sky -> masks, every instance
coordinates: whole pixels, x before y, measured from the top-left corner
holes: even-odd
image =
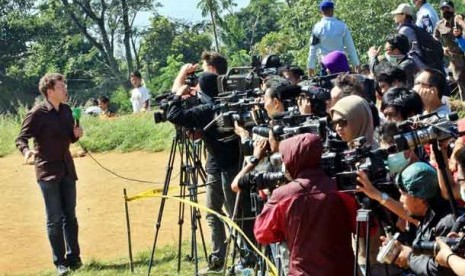
[[[191,22],[197,22],[202,20],[201,11],[197,7],[197,0],[158,0],[164,7],[158,8],[158,12],[162,15],[167,17],[185,20]],[[149,25],[150,13],[139,13],[137,18],[135,24],[139,26],[145,26]],[[233,1],[237,4],[236,10],[246,6],[249,4],[250,0],[237,0]]]

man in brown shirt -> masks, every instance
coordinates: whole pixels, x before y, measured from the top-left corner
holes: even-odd
[[[465,95],[465,61],[464,52],[460,48],[453,33],[453,29],[456,28],[462,29],[462,27],[454,22],[455,14],[455,9],[453,1],[443,1],[440,5],[440,7],[442,18],[436,25],[434,33],[434,37],[442,43],[444,50],[444,54],[449,60],[449,69],[452,73],[453,77],[457,84],[461,98],[464,99]]]
[[[63,103],[68,100],[67,86],[63,75],[56,73],[50,73],[42,77],[39,83],[39,90],[45,98],[44,102],[33,107],[28,113],[24,119],[20,133],[16,140],[16,145],[25,157],[25,161],[34,156],[36,175],[44,199],[47,218],[47,233],[52,249],[53,261],[57,268],[58,275],[64,275],[69,272],[69,268],[74,269],[81,267],[80,251],[78,241],[78,225],[75,212],[76,200],[76,183],[77,177],[73,160],[69,151],[70,143],[76,142],[83,134],[83,130],[75,125],[70,107]],[[30,138],[34,138],[34,149],[29,149],[28,142]]]

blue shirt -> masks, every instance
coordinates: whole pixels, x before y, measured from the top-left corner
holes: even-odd
[[[433,7],[428,3],[424,3],[420,8],[416,15],[416,20],[415,25],[426,30],[428,33],[433,34],[435,26],[439,20],[439,17],[437,13]]]
[[[354,66],[358,66],[360,64],[350,31],[345,23],[333,17],[323,17],[314,27],[312,33],[312,37],[310,40],[310,47],[307,68],[310,69],[314,69],[317,61],[317,54],[323,56],[335,50],[345,51],[351,64]],[[314,40],[314,36],[319,41],[316,43],[312,43]]]

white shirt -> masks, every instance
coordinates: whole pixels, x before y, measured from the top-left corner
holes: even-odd
[[[437,13],[432,6],[428,3],[424,3],[417,12],[415,25],[426,30],[428,33],[433,34],[435,26],[439,20],[439,17]]]
[[[132,104],[133,112],[133,113],[137,113],[142,111],[141,110],[144,106],[145,102],[150,99],[149,92],[149,90],[145,87],[142,86],[137,88],[133,88],[131,91],[131,96],[130,100]]]

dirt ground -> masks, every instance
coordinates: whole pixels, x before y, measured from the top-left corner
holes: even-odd
[[[80,228],[79,237],[83,261],[92,259],[107,260],[123,258],[128,256],[128,249],[123,194],[123,188],[126,188],[129,196],[144,190],[163,187],[168,156],[168,152],[156,153],[135,152],[125,154],[115,153],[97,154],[93,155],[102,165],[123,176],[157,182],[158,184],[145,184],[127,181],[112,175],[101,168],[88,156],[75,159],[78,176],[77,189],[78,193],[77,214]],[[38,185],[35,180],[34,167],[30,165],[23,165],[22,155],[15,154],[0,159],[0,181],[2,196],[0,210],[0,275],[31,273],[53,268],[49,243],[46,234],[44,203]],[[154,235],[154,227],[161,200],[152,198],[129,202],[133,249],[133,254],[151,248]],[[161,245],[175,245],[178,239],[178,203],[167,201],[158,242]],[[187,237],[190,225],[186,216],[184,237]],[[175,185],[179,183],[177,178],[171,185]],[[199,202],[204,203],[203,198],[199,196]],[[203,228],[208,229],[207,224],[203,222]],[[178,172],[175,168],[173,176]]]

